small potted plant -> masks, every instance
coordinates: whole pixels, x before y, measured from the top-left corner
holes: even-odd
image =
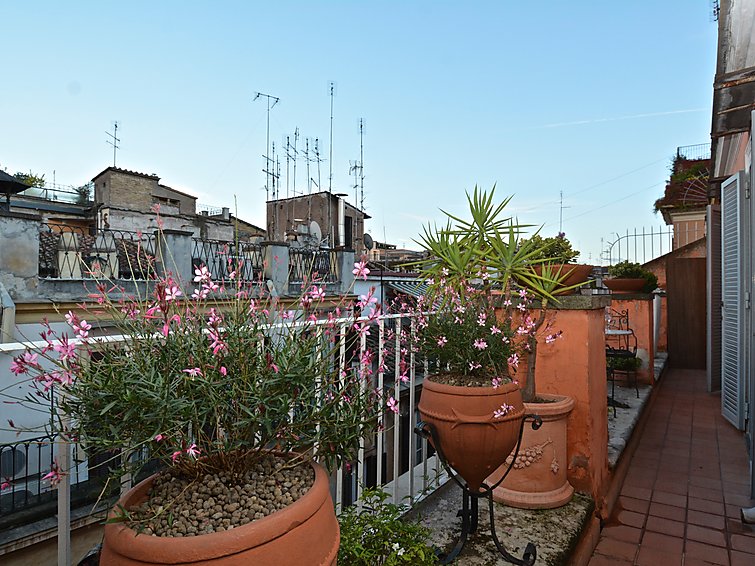
[[[657,288],[657,276],[650,271],[644,268],[640,264],[626,260],[608,267],[609,278],[603,280],[604,285],[614,293],[650,293]]]
[[[553,295],[558,295],[574,293],[587,282],[593,269],[593,265],[579,264],[574,261],[580,255],[579,251],[573,249],[572,244],[561,231],[556,236],[543,238],[538,233],[523,241],[526,242],[531,241],[537,252],[532,257],[533,269],[537,275],[542,275],[544,269],[548,269],[552,275],[556,276],[559,282],[553,291]]]
[[[284,301],[234,280],[234,266],[229,264],[230,281],[216,283],[205,266],[197,267],[193,285],[152,269],[153,280],[141,296],[131,296],[118,286],[100,283],[90,305],[64,316],[71,330],[60,335],[47,325],[42,344],[13,360],[13,372],[27,375],[35,393],[28,398],[51,411],[50,431],[82,445],[89,455],[107,454],[114,478],[137,473],[148,458],[164,469],[128,491],[109,514],[101,559],[103,564],[169,564],[207,561],[216,564],[335,564],[340,536],[326,472],[316,460],[331,469],[355,456],[360,439],[375,429],[385,401],[374,387],[368,358],[343,368],[338,362],[341,317],[353,317],[349,325],[362,332],[366,323],[354,317],[351,295],[331,300],[317,281],[309,281],[300,297]],[[96,327],[108,327],[126,338],[121,343],[92,335]],[[54,482],[67,471],[55,468],[46,476]],[[365,263],[357,262],[353,273],[366,276]],[[357,301],[359,309],[372,305],[371,296]]]

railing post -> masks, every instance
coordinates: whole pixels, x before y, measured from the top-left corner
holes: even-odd
[[[269,242],[262,242],[264,278],[268,285],[272,285],[271,293],[284,294],[288,294],[289,254],[289,244],[285,242]]]
[[[193,281],[192,248],[192,232],[173,230],[166,230],[155,231],[156,248],[156,266],[159,275],[163,276],[170,272],[180,283],[189,284]]]
[[[57,503],[57,523],[58,531],[57,535],[58,566],[70,566],[72,558],[71,549],[71,516],[70,493],[71,485],[70,446],[67,440],[60,436],[57,444],[58,448],[57,461],[58,470],[61,470],[60,481],[57,487],[58,492]]]

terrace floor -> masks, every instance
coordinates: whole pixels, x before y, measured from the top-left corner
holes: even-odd
[[[638,447],[631,460],[619,499],[609,520],[605,525],[589,566],[620,565],[694,566],[712,564],[742,566],[755,565],[755,526],[743,525],[740,519],[740,508],[754,506],[755,501],[749,498],[749,469],[743,435],[722,418],[719,395],[707,393],[705,371],[672,369],[667,371],[660,384]]]

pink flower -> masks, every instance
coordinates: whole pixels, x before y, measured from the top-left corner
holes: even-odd
[[[394,414],[398,414],[399,412],[399,408],[398,403],[395,398],[392,396],[388,398],[387,405],[387,406],[389,410],[393,412]]]
[[[501,384],[501,379],[497,377],[492,379],[492,386],[494,389],[499,387]]]
[[[545,340],[547,344],[551,344],[552,343],[558,339],[562,338],[562,331],[559,331],[559,332],[546,336]]]
[[[500,408],[495,410],[493,414],[494,418],[501,418],[505,416],[516,409],[511,405],[503,403]]]
[[[227,374],[227,370],[225,366],[221,366],[219,369],[219,373],[224,376],[228,375]]]
[[[502,331],[495,325],[490,328],[490,331],[492,335],[501,334]]]
[[[154,437],[154,441],[159,442],[160,442],[166,437],[162,434],[158,434]]]
[[[369,336],[370,334],[369,329],[369,325],[365,324],[356,323],[354,324],[354,328],[358,333],[359,337],[364,336]]]
[[[354,264],[355,269],[351,272],[357,277],[361,277],[365,280],[367,279],[367,275],[371,272],[366,266],[366,261],[361,261]]]
[[[195,282],[210,281],[211,275],[208,269],[204,264],[194,270],[195,276],[193,280]]]
[[[193,378],[198,376],[202,376],[202,372],[200,368],[199,367],[195,367],[193,368],[189,368],[182,370],[183,373],[187,373],[189,376]]]
[[[520,289],[518,293],[520,298],[525,299],[526,299],[528,295],[526,289]]]
[[[51,471],[41,478],[44,480],[49,480],[51,486],[55,486],[59,484],[64,474],[65,473],[61,472],[57,463],[57,460],[54,460],[51,466]]]
[[[437,341],[438,346],[441,347],[445,346],[448,342],[447,338],[445,336],[441,336]]]
[[[175,462],[181,457],[182,453],[181,451],[176,451],[172,454],[171,458],[173,462]]]
[[[201,451],[197,448],[196,444],[192,443],[191,446],[186,449],[186,454],[196,459],[199,455]]]
[[[480,313],[477,320],[477,324],[480,326],[485,326],[486,322],[486,318],[487,318],[485,313]]]
[[[325,291],[323,287],[319,287],[313,284],[311,291],[310,289],[309,295],[312,299],[321,300],[325,299]]]
[[[181,320],[181,317],[177,314],[175,314],[163,324],[162,331],[163,336],[167,337],[169,333],[170,329],[170,326],[171,322],[176,322],[180,324]]]
[[[182,295],[182,291],[175,285],[169,286],[171,287],[166,287],[165,294],[165,300],[169,302],[170,301],[176,300]]]
[[[508,363],[514,367],[518,367],[519,362],[519,358],[518,354],[514,353],[510,355],[508,359]]]
[[[481,364],[480,364],[476,362],[469,362],[469,364],[468,365],[470,370],[473,371],[482,367]]]
[[[0,491],[4,491],[10,488],[11,486],[10,482],[6,480],[1,484],[0,485]]]
[[[474,341],[474,347],[480,350],[485,350],[488,346],[487,342],[483,339],[478,339]]]
[[[59,360],[64,361],[74,357],[75,352],[76,348],[74,344],[70,343],[67,337],[65,336],[60,338],[60,343],[54,345],[53,347],[55,351],[59,353]]]

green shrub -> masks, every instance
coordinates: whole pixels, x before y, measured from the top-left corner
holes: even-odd
[[[607,362],[607,368],[616,371],[636,371],[642,365],[642,360],[637,357],[608,357]]]
[[[658,285],[657,276],[650,271],[642,267],[639,263],[635,263],[625,260],[609,267],[608,272],[610,277],[618,279],[637,279],[641,278],[647,281],[642,291],[646,293],[652,292]]]
[[[574,261],[580,254],[579,250],[574,250],[571,243],[562,232],[556,236],[544,238],[537,234],[528,239],[522,241],[523,243],[529,241],[533,243],[538,252],[530,257],[533,260],[553,260],[559,263],[569,263]]]
[[[338,563],[347,566],[383,566],[408,565],[427,566],[437,564],[437,559],[433,548],[426,544],[430,530],[417,523],[402,519],[402,515],[405,510],[402,506],[385,502],[389,494],[379,489],[366,489],[361,496],[362,506],[361,511],[356,504],[344,510],[339,517],[341,541],[338,556]]]

